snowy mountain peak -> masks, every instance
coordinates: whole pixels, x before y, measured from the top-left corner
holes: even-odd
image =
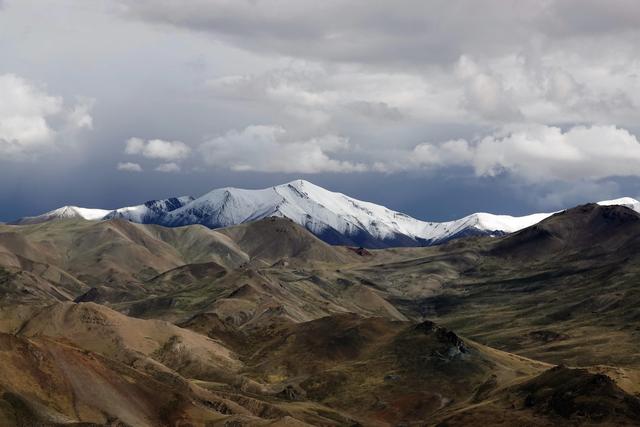
[[[21,218],[13,224],[33,224],[40,223],[55,219],[74,219],[97,220],[104,218],[110,211],[109,210],[84,208],[69,205],[45,213],[37,216],[27,217]]]
[[[301,179],[297,179],[284,184],[282,184],[275,187],[277,187],[290,186],[298,189],[302,189],[306,187],[310,188],[314,188],[326,191],[328,191],[323,188],[316,185],[308,181]]]
[[[63,218],[82,218],[88,220],[95,220],[100,219],[110,211],[102,209],[97,209],[83,208],[75,206],[65,206],[50,212],[49,214],[57,216]]]
[[[83,218],[92,220],[120,218],[135,222],[175,226],[199,224],[212,228],[226,227],[273,216],[286,217],[303,226],[322,239],[332,244],[355,245],[373,248],[395,246],[416,246],[436,244],[460,237],[474,235],[486,235],[497,236],[514,232],[542,221],[554,213],[540,213],[518,217],[481,212],[472,214],[457,220],[444,222],[425,222],[376,204],[355,199],[344,194],[330,191],[305,180],[298,179],[287,183],[262,189],[244,189],[229,187],[213,190],[198,198],[188,196],[150,201],[140,205],[122,208],[111,211],[66,206],[39,216],[19,220],[20,224],[39,222],[57,218]],[[623,205],[640,212],[640,201],[627,197],[599,202],[602,205]]]
[[[249,190],[234,188],[224,188],[214,190],[196,199],[180,208],[168,213],[165,218],[166,223],[172,225],[183,225],[189,223],[197,223],[205,225],[211,228],[216,228],[243,223],[268,216],[275,211],[275,206],[281,201],[273,188],[258,190]]]
[[[598,202],[598,204],[603,206],[612,205],[619,205],[624,206],[636,211],[636,212],[640,212],[640,202],[634,198],[628,197],[624,197],[616,199],[603,201]]]

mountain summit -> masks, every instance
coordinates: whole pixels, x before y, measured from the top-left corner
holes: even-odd
[[[540,213],[519,217],[481,213],[475,213],[454,221],[442,222],[432,222],[422,221],[373,203],[358,200],[343,194],[330,191],[305,180],[296,180],[288,183],[263,189],[251,190],[228,187],[214,190],[198,198],[187,196],[147,202],[141,205],[122,208],[113,211],[65,207],[38,216],[19,219],[15,224],[37,223],[59,218],[83,218],[88,220],[109,219],[124,219],[138,223],[163,225],[172,227],[199,224],[212,228],[222,228],[270,217],[280,217],[287,218],[304,227],[323,240],[331,244],[352,245],[374,248],[397,246],[423,246],[441,243],[455,238],[477,235],[502,235],[515,232],[549,217],[553,213]],[[640,202],[630,198],[598,202],[602,205],[623,205],[640,212]]]

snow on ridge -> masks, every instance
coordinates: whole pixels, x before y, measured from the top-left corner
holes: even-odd
[[[109,211],[108,210],[100,209],[73,207],[73,208],[77,213],[79,215],[83,218],[87,220],[96,220],[100,219],[106,215]]]
[[[510,233],[532,225],[553,214],[549,213],[536,214],[518,217],[485,213],[474,213],[458,220],[439,223],[422,221],[373,203],[360,201],[340,193],[335,193],[303,180],[297,180],[280,186],[274,187],[282,193],[288,187],[294,188],[297,192],[308,196],[308,200],[320,203],[322,207],[326,207],[334,217],[323,222],[344,233],[349,233],[347,223],[355,226],[351,229],[364,228],[375,237],[383,239],[391,239],[396,235],[404,235],[417,240],[423,240],[429,242],[443,241],[469,229],[473,229],[483,232],[497,232]],[[335,219],[342,219],[343,225],[335,224]],[[323,219],[316,216],[316,220]]]
[[[141,223],[150,222],[156,222],[164,214],[187,204],[195,199],[191,196],[182,196],[180,197],[148,201],[140,205],[124,207],[110,211],[100,219],[112,219],[119,218]]]
[[[97,220],[101,220],[110,210],[83,208],[75,206],[64,206],[44,213],[36,216],[29,216],[18,219],[17,221],[11,222],[8,224],[35,224],[44,222],[55,219],[74,219]]]
[[[640,213],[640,201],[630,197],[621,197],[621,198],[603,201],[598,202],[597,204],[602,206],[619,205],[627,207],[639,213]]]
[[[279,201],[274,191],[270,188],[258,190],[249,190],[227,187],[213,190],[175,210],[166,214],[166,222],[172,224],[182,222],[196,221],[200,218],[204,220],[204,225],[219,227],[240,224],[255,219],[256,213],[272,213]]]
[[[98,220],[104,217],[107,213],[111,212],[109,210],[88,208],[83,208],[75,206],[63,206],[63,207],[50,211],[36,217],[32,217],[30,218],[46,217],[69,218],[82,218],[88,220]]]
[[[416,246],[443,242],[459,236],[471,234],[498,235],[512,233],[542,221],[553,213],[540,213],[522,216],[497,215],[483,212],[474,213],[453,221],[439,222],[422,221],[374,203],[358,200],[341,193],[330,191],[304,180],[296,180],[281,185],[255,190],[228,187],[213,190],[197,198],[187,196],[146,202],[142,205],[120,208],[113,211],[66,206],[37,217],[25,218],[22,223],[47,220],[53,218],[71,218],[80,217],[91,220],[120,218],[142,223],[150,223],[172,226],[200,224],[213,228],[231,226],[272,216],[287,217],[320,237],[325,233],[342,235],[345,242],[354,242],[351,238],[362,238],[369,242],[376,241],[382,246],[401,240],[406,245],[413,241]],[[600,205],[623,205],[640,212],[640,201],[627,197],[599,202]]]

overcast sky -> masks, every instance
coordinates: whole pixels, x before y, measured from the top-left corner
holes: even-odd
[[[634,0],[493,0],[380,0],[0,0],[0,221],[42,212],[62,205],[113,208],[159,198],[188,194],[197,196],[220,186],[261,188],[299,178],[429,220],[453,219],[475,211],[518,214],[558,209],[579,203],[623,196],[640,197],[640,4]]]

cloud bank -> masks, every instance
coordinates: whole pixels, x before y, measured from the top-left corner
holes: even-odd
[[[205,191],[216,185],[257,186],[274,184],[306,174],[315,182],[362,197],[383,197],[377,201],[424,216],[435,208],[425,195],[476,194],[478,188],[500,188],[464,202],[449,199],[463,214],[504,201],[504,206],[520,208],[524,193],[551,206],[560,199],[613,198],[625,193],[637,197],[636,140],[640,134],[637,113],[640,102],[640,11],[636,1],[554,0],[527,2],[512,0],[401,0],[397,2],[277,0],[117,0],[113,2],[84,2],[80,9],[73,0],[61,0],[44,14],[37,0],[5,2],[0,14],[0,37],[3,49],[0,110],[0,201],[14,199],[16,182],[38,191],[43,181],[52,189],[46,195],[65,205],[69,194],[89,194],[91,205],[101,204],[99,197],[111,197],[106,204],[125,205],[142,198]],[[380,186],[393,182],[402,194],[381,196]],[[125,168],[144,171],[133,180],[116,165],[136,164]],[[110,187],[126,179],[131,190],[123,193]],[[61,23],[69,23],[70,31],[61,31]]]
[[[62,97],[48,94],[45,88],[14,74],[0,74],[0,147],[0,153],[5,160],[25,159],[55,148],[57,144],[68,142],[73,138],[75,132],[82,129],[91,129],[93,124],[90,112],[94,102],[88,99],[80,100],[76,105],[68,107]]]
[[[557,127],[538,125],[531,125],[517,129],[507,129],[474,142],[463,140],[450,141],[440,144],[423,144],[416,146],[409,158],[413,159],[413,165],[426,167],[435,166],[441,167],[462,165],[472,167],[478,176],[494,176],[506,173],[531,183],[551,181],[578,181],[588,179],[596,180],[613,176],[640,176],[640,141],[628,131],[614,126],[577,126],[564,131]]]
[[[364,165],[330,157],[331,154],[348,149],[348,140],[335,135],[326,135],[304,140],[292,139],[285,129],[279,126],[269,125],[253,125],[241,130],[233,130],[202,144],[200,150],[206,163],[210,166],[228,168],[234,171],[245,171],[301,173],[342,172],[357,172],[366,170]]]
[[[169,0],[120,0],[121,14],[132,18],[206,33],[246,49],[325,61],[407,65],[440,63],[454,60],[464,54],[491,56],[504,51],[518,51],[524,46],[548,43],[567,43],[586,38],[637,29],[640,17],[637,5],[633,0],[614,0],[606,3],[593,0],[556,0],[540,2],[523,2],[515,0],[492,0],[480,2],[469,0],[452,2],[444,0],[403,0],[391,3],[362,0],[345,1],[333,0],[318,2],[291,0],[247,0],[225,1],[189,0],[180,2]]]
[[[374,4],[364,0],[315,3],[290,0],[241,0],[232,2],[120,0],[119,14],[130,19],[196,33],[245,50],[280,57],[279,65],[239,74],[220,74],[206,79],[207,95],[238,111],[250,111],[271,125],[254,125],[255,119],[218,132],[197,148],[207,166],[238,171],[281,173],[308,173],[399,172],[468,170],[478,177],[503,177],[530,184],[595,181],[620,176],[639,177],[636,113],[640,100],[640,10],[633,1],[621,0],[609,4],[577,0],[525,3],[509,0],[448,2],[411,0]]]
[[[538,183],[552,181],[569,181],[596,180],[614,176],[640,176],[640,140],[628,130],[609,125],[575,126],[563,131],[560,127],[540,125],[520,125],[506,127],[495,133],[472,140],[461,139],[432,143],[421,143],[411,148],[367,153],[350,146],[346,139],[332,135],[306,140],[291,140],[285,129],[278,126],[250,126],[240,131],[234,130],[202,144],[199,149],[207,165],[239,171],[318,173],[325,172],[354,172],[375,171],[387,173],[427,170],[441,170],[450,167],[467,167],[478,177],[510,176],[527,183]],[[351,156],[362,160],[356,163],[347,160]]]

